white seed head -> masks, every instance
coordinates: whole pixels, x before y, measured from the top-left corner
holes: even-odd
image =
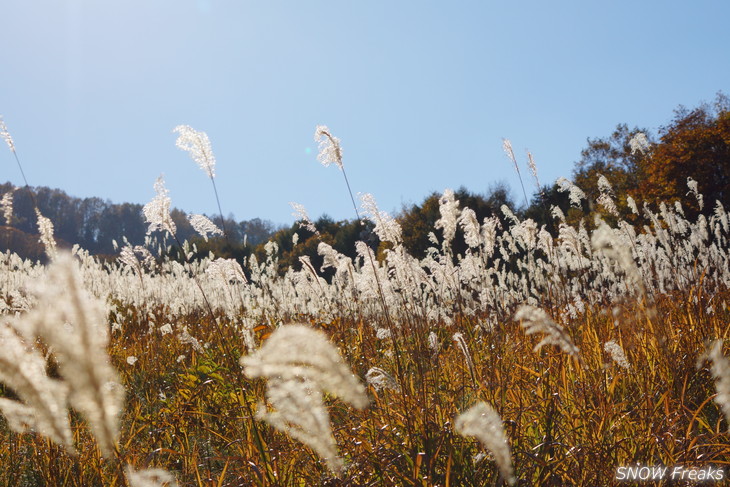
[[[157,230],[166,231],[174,236],[176,230],[176,226],[172,219],[170,212],[171,202],[168,191],[165,186],[163,176],[159,176],[154,185],[156,196],[148,203],[143,208],[143,213],[146,221],[149,225],[147,232],[149,234]]]
[[[206,216],[198,214],[193,214],[189,216],[189,220],[193,229],[207,241],[209,236],[223,235],[223,232],[209,219]]]
[[[318,125],[315,131],[314,140],[318,142],[319,146],[319,152],[317,158],[325,167],[333,163],[337,165],[342,170],[344,169],[342,159],[342,150],[339,139],[333,136],[327,126],[322,125]]]
[[[516,484],[508,440],[503,428],[501,418],[491,405],[484,402],[480,402],[458,416],[455,422],[455,430],[463,436],[472,436],[477,438],[483,446],[493,454],[502,476],[509,485]]]
[[[179,134],[176,142],[176,146],[181,149],[189,152],[192,158],[199,166],[211,179],[215,178],[215,158],[213,154],[209,138],[205,132],[201,131],[197,131],[191,127],[186,125],[179,125],[172,131]]]

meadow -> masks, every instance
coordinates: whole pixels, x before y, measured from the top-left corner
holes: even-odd
[[[117,261],[103,262],[77,246],[70,252],[55,247],[52,225],[39,214],[39,232],[50,261],[42,265],[6,252],[0,259],[0,381],[3,385],[0,401],[0,485],[108,486],[369,485],[469,486],[496,485],[613,485],[619,467],[635,465],[730,468],[730,364],[723,341],[729,334],[730,217],[720,202],[706,201],[691,179],[685,205],[710,210],[688,217],[680,201],[651,205],[614,195],[609,181],[601,176],[594,218],[570,221],[558,207],[548,208],[552,224],[541,226],[503,206],[507,224],[494,217],[481,221],[447,189],[439,199],[439,216],[426,257],[417,259],[405,249],[398,220],[379,209],[372,195],[363,195],[354,210],[357,218],[370,220],[381,244],[377,251],[358,241],[354,260],[320,241],[321,269],[302,256],[299,266],[279,272],[277,244],[269,242],[264,260],[253,255],[243,262],[211,256],[192,260],[196,245],[177,240],[164,181],[156,182],[157,197],[143,209],[151,231],[145,247],[120,242]],[[182,126],[178,145],[189,152],[215,185],[214,159],[206,135]],[[317,127],[321,161],[345,173],[339,141],[324,127]],[[199,215],[190,219],[204,238],[221,233],[212,221]],[[558,183],[578,206],[586,194],[566,179]],[[457,255],[451,246],[458,229],[469,249]],[[179,260],[168,257],[174,244],[185,250]],[[302,211],[301,226],[317,231]],[[12,205],[5,203],[5,218],[11,219]]]

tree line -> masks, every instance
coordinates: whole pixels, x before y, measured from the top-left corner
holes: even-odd
[[[671,121],[654,134],[645,129],[619,124],[610,136],[589,139],[574,167],[572,180],[586,195],[579,205],[571,205],[568,194],[557,183],[535,189],[528,205],[519,208],[511,198],[509,189],[503,185],[495,185],[483,193],[472,192],[463,187],[454,192],[459,204],[474,211],[479,222],[495,216],[503,227],[510,224],[501,209],[505,204],[520,218],[531,218],[554,234],[557,230],[551,208],[558,207],[572,223],[583,217],[589,226],[597,212],[607,219],[620,218],[632,220],[635,216],[628,204],[628,197],[632,197],[638,204],[680,201],[689,217],[713,211],[716,200],[727,206],[730,193],[730,100],[720,92],[713,103],[704,103],[692,109],[679,106]],[[0,249],[9,249],[29,258],[40,258],[44,252],[37,239],[36,216],[29,191],[33,191],[40,211],[54,223],[57,240],[63,246],[79,245],[93,254],[110,256],[115,254],[112,241],[122,242],[123,236],[134,245],[143,244],[147,227],[143,220],[141,204],[116,204],[97,198],[75,198],[58,189],[41,188],[14,190],[14,210],[11,222],[5,222],[4,236],[0,236]],[[318,270],[323,261],[317,252],[318,242],[325,242],[341,253],[355,257],[355,241],[365,241],[378,256],[384,249],[368,221],[345,220],[336,221],[324,214],[314,223],[318,233],[307,230],[298,221],[287,227],[279,227],[270,221],[257,219],[236,222],[231,215],[224,221],[228,238],[215,238],[205,241],[196,235],[183,212],[176,209],[171,212],[181,241],[188,240],[196,244],[196,257],[207,256],[209,251],[220,257],[242,259],[254,253],[260,261],[266,254],[264,244],[270,240],[278,245],[280,270],[301,265],[300,257],[307,256]],[[439,217],[439,194],[431,193],[421,203],[404,206],[395,216],[402,229],[404,247],[415,257],[424,257],[431,244],[429,233],[434,232],[439,240],[442,236],[434,226]],[[597,204],[602,194],[597,181],[602,175],[611,186],[616,208],[613,212]],[[452,244],[454,259],[468,250],[460,229]],[[688,198],[688,178],[692,178],[706,203],[704,207],[696,198]],[[0,195],[13,190],[11,184],[0,185]],[[220,218],[211,218],[220,226]]]

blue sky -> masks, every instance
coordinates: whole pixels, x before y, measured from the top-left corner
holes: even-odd
[[[208,132],[217,161],[217,184],[224,213],[233,213],[237,219],[264,218],[279,223],[293,222],[290,200],[303,204],[313,218],[325,212],[336,219],[353,218],[350,200],[337,167],[323,167],[316,161],[315,126],[324,123],[342,142],[345,166],[354,192],[372,192],[382,210],[397,211],[405,204],[420,202],[429,192],[462,186],[481,193],[497,182],[506,182],[520,202],[519,182],[502,149],[502,136],[511,140],[521,164],[526,162],[525,149],[533,152],[543,184],[570,173],[588,137],[608,136],[619,122],[655,130],[668,122],[679,103],[689,107],[712,100],[719,89],[730,94],[730,2],[623,1],[585,2],[408,1],[86,0],[27,0],[4,3],[0,24],[0,110],[13,136],[30,184],[60,188],[75,196],[98,196],[116,202],[146,203],[153,195],[153,181],[163,173],[174,205],[189,212],[217,213],[210,181],[186,154],[175,147],[174,127],[181,123]],[[0,150],[0,180],[22,185],[22,179],[9,150]]]

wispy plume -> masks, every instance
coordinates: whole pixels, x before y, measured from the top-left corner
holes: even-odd
[[[316,227],[309,216],[304,206],[298,203],[294,202],[290,202],[290,206],[294,209],[294,213],[291,214],[299,221],[299,226],[315,234],[318,234]]]
[[[207,243],[209,236],[223,235],[223,232],[209,219],[206,216],[198,214],[193,214],[189,216],[189,221],[194,230],[203,237]]]
[[[11,223],[13,212],[13,193],[14,192],[10,191],[2,195],[4,196],[0,200],[0,212],[2,212],[6,225],[10,225]]]
[[[15,153],[15,145],[12,137],[2,116],[0,116],[0,137],[2,137],[12,152]]]
[[[368,193],[360,195],[363,213],[375,224],[374,231],[381,241],[388,241],[396,244],[401,242],[402,238],[402,230],[400,224],[386,212],[379,210],[373,194]]]
[[[49,219],[42,215],[40,211],[36,207],[35,211],[37,216],[37,224],[40,237],[40,241],[44,246],[47,256],[51,259],[55,259],[57,254],[56,249],[56,242],[54,236],[54,227],[52,223]]]
[[[110,364],[106,349],[109,340],[106,315],[107,311],[103,303],[90,296],[82,286],[76,263],[70,254],[60,252],[57,259],[49,268],[46,279],[38,291],[38,307],[24,318],[27,329],[43,340],[51,349],[59,365],[60,373],[69,389],[70,404],[87,420],[103,454],[112,457],[119,434],[119,415],[122,409],[124,393],[116,371]]]
[[[503,428],[500,416],[488,403],[480,402],[456,417],[455,426],[456,431],[463,436],[469,436],[476,437],[484,447],[492,453],[502,476],[509,485],[515,485],[516,481],[512,464],[512,460],[508,440]]]
[[[725,357],[722,352],[723,346],[723,340],[716,340],[709,348],[707,352],[701,356],[698,365],[705,361],[711,361],[711,373],[715,380],[716,390],[717,394],[713,401],[720,407],[724,414],[728,427],[728,431],[730,431],[730,360]]]
[[[629,143],[631,150],[632,155],[638,152],[643,154],[647,153],[650,147],[650,144],[645,134],[641,132],[637,132],[630,140]]]
[[[211,179],[215,178],[215,166],[216,162],[212,150],[210,141],[206,133],[202,131],[198,131],[187,125],[179,125],[172,131],[178,134],[176,142],[176,146],[182,150],[189,152],[192,158],[198,165]]]
[[[568,192],[571,205],[580,208],[581,204],[581,200],[586,199],[585,193],[577,186],[574,183],[563,177],[557,179],[556,183],[558,186],[558,191],[563,192]]]
[[[698,202],[699,209],[702,210],[704,206],[703,195],[699,192],[698,185],[697,181],[690,177],[687,177],[687,185],[689,189],[688,195],[693,194]]]
[[[562,326],[557,323],[543,310],[529,305],[522,305],[517,311],[514,318],[517,321],[522,321],[522,326],[527,334],[541,333],[546,335],[534,348],[534,351],[538,351],[545,345],[556,345],[561,348],[564,352],[572,356],[579,357],[579,350]]]
[[[247,281],[245,274],[239,263],[234,259],[228,259],[218,258],[218,259],[211,261],[205,271],[206,275],[210,276],[215,279],[225,282],[239,282],[246,283]]]
[[[163,176],[159,176],[155,183],[154,187],[156,194],[154,198],[143,207],[143,213],[146,221],[149,225],[147,232],[148,234],[158,230],[167,232],[174,236],[176,230],[176,226],[170,214],[171,200],[169,196],[169,192],[166,188]]]
[[[370,384],[375,390],[379,391],[383,389],[390,389],[396,391],[400,390],[396,380],[386,371],[378,367],[372,367],[367,371],[365,378],[368,384]]]
[[[20,401],[0,397],[0,410],[7,420],[11,429],[21,433],[31,429],[62,445],[70,452],[74,451],[72,434],[67,411],[67,403],[68,389],[63,382],[49,378],[46,373],[46,361],[37,349],[33,348],[27,339],[18,334],[17,330],[4,322],[0,322],[0,381],[16,393]],[[24,317],[16,324],[19,329],[27,328]]]
[[[536,187],[542,194],[542,188],[539,180],[538,173],[538,169],[533,156],[531,152],[527,151],[528,166],[533,177],[535,181]]]
[[[514,152],[512,145],[510,140],[503,138],[503,149],[505,153],[510,160],[513,164],[518,176],[522,188],[526,206],[529,206],[529,204],[523,181],[521,177],[521,173]]]
[[[288,325],[278,328],[257,352],[241,359],[246,375],[253,378],[262,377],[267,379],[266,398],[275,411],[267,411],[265,407],[260,408],[258,417],[312,448],[327,464],[333,472],[340,473],[345,465],[338,456],[336,445],[330,426],[329,414],[323,402],[323,391],[327,391],[358,408],[364,408],[368,403],[364,387],[352,374],[334,346],[328,341],[325,335],[304,325]]]
[[[608,213],[614,216],[618,217],[619,213],[614,200],[614,194],[612,186],[604,175],[599,175],[598,183],[598,187],[600,194],[596,201],[600,205],[605,208]]]
[[[128,465],[125,471],[126,479],[130,487],[177,487],[178,485],[176,479],[171,473],[161,469],[156,469],[136,470],[132,467]]]
[[[631,368],[623,349],[617,342],[612,340],[604,343],[604,350],[611,355],[612,360],[618,365],[623,368],[627,370]]]
[[[190,153],[191,157],[208,176],[211,181],[214,191],[216,201],[219,211],[223,235],[228,239],[225,223],[215,181],[215,168],[216,162],[208,135],[202,131],[198,131],[187,125],[179,125],[172,131],[179,134],[176,143],[177,147]]]
[[[469,370],[472,379],[476,384],[476,378],[474,369],[474,365],[469,349],[465,340],[462,333],[456,332],[452,338],[462,353]]]
[[[317,125],[315,132],[314,139],[318,144],[319,153],[318,154],[317,159],[326,167],[333,163],[337,165],[342,170],[344,169],[342,155],[342,150],[339,139],[333,136],[327,126],[321,125]]]
[[[154,258],[147,248],[140,246],[125,245],[121,250],[118,259],[119,262],[131,268],[141,277],[146,269],[150,269],[154,264]]]

